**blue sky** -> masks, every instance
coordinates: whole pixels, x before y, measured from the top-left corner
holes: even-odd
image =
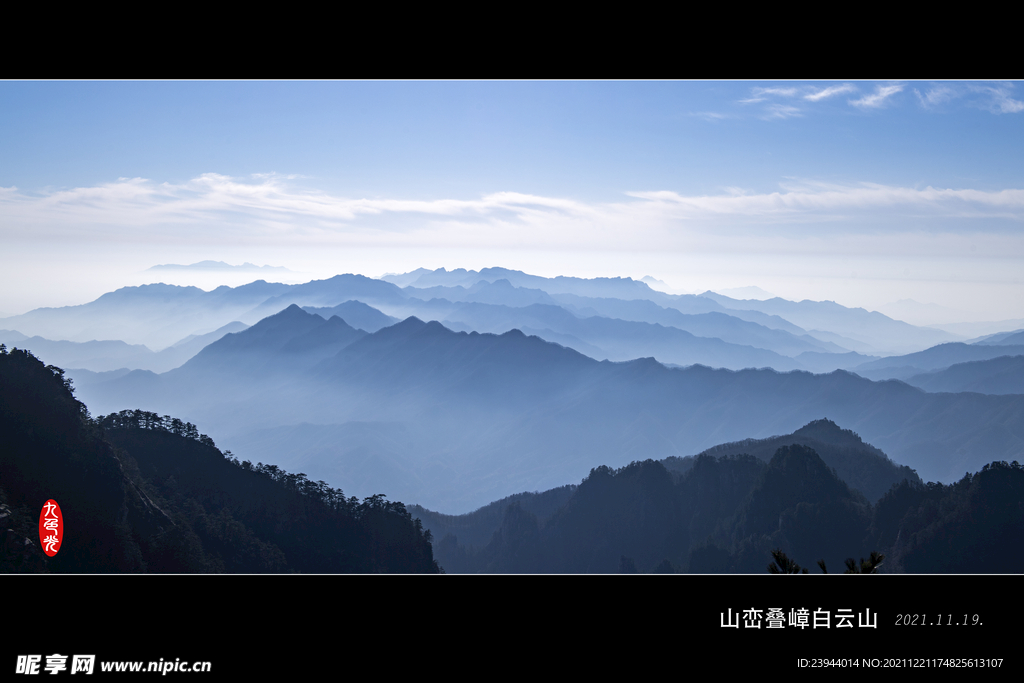
[[[546,275],[658,277],[681,292],[755,285],[788,298],[828,299],[873,309],[905,297],[954,309],[950,320],[1024,317],[1021,267],[1024,256],[1024,84],[1002,82],[264,82],[0,82],[0,229],[5,247],[0,258],[0,316],[39,306],[81,303],[111,289],[154,279],[143,270],[158,263],[190,263],[207,259],[287,266],[299,280],[352,271],[372,276],[420,267],[476,268],[498,265]]]

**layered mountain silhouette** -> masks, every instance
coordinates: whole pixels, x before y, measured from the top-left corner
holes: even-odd
[[[854,367],[853,371],[862,376],[872,379],[904,379],[923,372],[944,369],[956,364],[974,361],[988,360],[1002,356],[1024,355],[1024,346],[988,345],[968,344],[955,342],[938,345],[919,352],[898,356],[893,356],[873,361]]]
[[[191,334],[157,353],[140,344],[130,345],[118,340],[78,342],[46,339],[40,336],[28,337],[16,331],[0,330],[0,342],[32,351],[62,367],[90,370],[94,372],[106,372],[123,369],[130,370],[142,369],[160,373],[176,368],[194,356],[206,346],[227,334],[246,329],[246,324],[235,321],[206,334]]]
[[[918,327],[888,317],[880,313],[857,308],[848,308],[829,301],[816,302],[807,300],[795,302],[779,298],[764,300],[735,300],[709,291],[700,296],[712,299],[727,309],[738,309],[751,310],[782,317],[808,330],[823,330],[852,340],[871,345],[875,349],[892,353],[905,353],[913,349],[952,341],[950,334],[939,329]]]
[[[982,340],[974,342],[979,345],[1024,345],[1024,330],[1017,330],[1012,332],[1008,332],[991,335]]]
[[[905,381],[930,392],[961,392],[965,391],[992,394],[1024,394],[1024,354],[1013,356],[1002,356],[988,360],[960,363],[941,370],[912,376]]]
[[[597,467],[568,494],[568,499],[557,511],[541,517],[527,510],[518,499],[505,507],[503,516],[485,547],[466,547],[451,530],[436,543],[438,555],[452,572],[549,573],[595,573],[640,572],[671,573],[764,572],[773,547],[801,556],[816,552],[818,558],[839,567],[847,555],[863,549],[871,519],[871,505],[846,485],[808,446],[792,445],[779,448],[767,463],[747,455],[715,457],[702,454],[687,473],[676,477],[660,463],[647,460],[616,469]],[[448,520],[447,529],[458,528],[458,520]],[[469,517],[484,521],[479,512]]]
[[[173,372],[119,374],[106,382],[118,393],[192,406],[215,422],[247,425],[268,446],[280,445],[270,436],[288,430],[291,448],[314,435],[322,447],[316,452],[338,473],[349,467],[362,473],[361,485],[374,486],[384,479],[446,499],[453,507],[499,490],[505,493],[471,515],[418,514],[444,533],[433,548],[457,572],[763,572],[770,552],[778,548],[807,566],[819,559],[836,571],[847,557],[882,550],[894,571],[1021,571],[1014,543],[1024,523],[1018,514],[1024,479],[1018,463],[994,462],[949,484],[924,484],[911,470],[832,420],[816,419],[785,436],[747,439],[691,451],[700,455],[593,467],[593,458],[677,448],[705,422],[704,436],[778,422],[811,409],[860,415],[862,422],[877,430],[888,427],[905,438],[929,434],[961,448],[944,464],[961,467],[963,427],[951,423],[956,416],[976,427],[983,412],[1002,424],[1004,437],[1019,438],[1020,396],[929,394],[899,382],[872,382],[845,372],[815,374],[670,368],[646,358],[625,363],[600,362],[516,330],[501,335],[458,332],[413,317],[371,334],[292,306],[237,334],[228,334]],[[67,566],[19,554],[0,557],[8,571],[435,571],[428,539],[404,506],[377,496],[349,500],[309,474],[289,475],[278,457],[275,465],[253,465],[255,444],[245,446],[245,463],[227,457],[185,420],[123,408],[95,422],[73,396],[62,370],[45,366],[23,350],[2,353],[3,432],[10,437],[1,460],[0,504],[14,507],[15,533],[28,536],[31,526],[25,502],[40,487],[60,493],[95,541],[77,550],[69,547]],[[562,477],[562,484],[543,493],[510,495],[509,484]],[[591,464],[579,485],[563,485],[569,466]],[[384,471],[374,466],[384,444],[392,449]],[[274,522],[258,511],[281,505]],[[345,421],[316,423],[317,417],[344,415]],[[299,506],[306,518],[283,522]],[[257,507],[246,497],[260,490]]]
[[[416,512],[436,534],[435,553],[450,573],[764,573],[778,553],[833,574],[858,567],[858,560],[869,556],[882,573],[1018,573],[1024,570],[1024,556],[1017,541],[1024,530],[1020,502],[1024,495],[1024,469],[1017,463],[994,462],[950,485],[904,479],[892,485],[874,505],[848,486],[813,448],[797,443],[778,447],[767,461],[747,454],[699,455],[685,472],[675,472],[650,459],[620,468],[595,467],[580,484],[539,493],[514,495],[463,516],[441,515],[416,507]],[[808,432],[820,437],[837,437],[836,446],[864,443],[828,422],[808,424]]]
[[[319,308],[310,306],[303,307],[307,312],[319,315],[326,319],[336,316],[341,318],[353,327],[369,332],[375,332],[382,328],[395,324],[399,320],[359,301],[349,300],[336,306]]]
[[[333,355],[350,344],[366,335],[364,331],[355,329],[336,315],[325,321],[321,316],[308,314],[294,304],[279,313],[264,319],[242,332],[230,334],[207,346],[174,373],[188,377],[215,374],[254,378],[260,375],[300,372]]]
[[[702,364],[727,368],[772,367],[778,370],[801,369],[822,372],[864,364],[875,356],[919,350],[932,343],[954,339],[949,333],[908,325],[865,310],[846,308],[830,302],[740,301],[709,293],[701,296],[664,294],[629,278],[545,278],[500,268],[478,271],[423,271],[412,277],[390,277],[406,286],[350,274],[295,285],[258,281],[238,288],[222,287],[210,291],[159,284],[123,288],[82,306],[38,310],[0,320],[2,327],[45,339],[81,342],[106,338],[162,350],[189,336],[206,334],[236,320],[249,326],[294,304],[329,318],[336,314],[353,327],[371,332],[410,316],[438,321],[455,330],[502,333],[514,328],[568,346],[599,360],[629,360],[646,356],[673,365]],[[169,365],[134,362],[122,367],[165,371]],[[94,372],[118,369],[104,363],[81,366]]]
[[[879,449],[865,442],[853,431],[843,429],[830,420],[820,419],[807,424],[791,434],[764,439],[749,439],[720,445],[706,450],[701,455],[721,456],[748,454],[767,462],[779,448],[794,445],[811,447],[827,466],[835,470],[837,476],[872,502],[876,502],[894,485],[904,480],[919,484],[923,483],[917,473],[909,467],[895,463]],[[699,456],[683,458],[669,458],[663,463],[671,470],[681,473],[687,472]]]
[[[753,369],[733,371],[703,367],[669,368],[649,358],[620,363],[596,361],[575,351],[514,330],[500,335],[459,332],[414,318],[357,338],[351,327],[309,314],[295,306],[211,345],[180,368],[143,382],[128,375],[94,385],[80,383],[82,395],[102,413],[138,406],[204,423],[235,451],[243,446],[264,457],[261,444],[279,443],[278,434],[290,434],[292,455],[311,476],[340,476],[350,468],[369,486],[387,486],[396,496],[447,512],[465,511],[519,491],[552,488],[579,480],[596,462],[618,467],[641,457],[687,456],[724,441],[789,433],[822,415],[851,428],[927,479],[951,481],[991,460],[1016,458],[1024,441],[1024,396],[992,396],[968,393],[930,394],[900,382],[874,382],[840,370],[826,375]],[[359,435],[325,450],[325,433]],[[303,438],[301,424],[317,425],[315,437]],[[313,460],[304,455],[313,449],[322,455]],[[387,460],[377,460],[386,442]]]

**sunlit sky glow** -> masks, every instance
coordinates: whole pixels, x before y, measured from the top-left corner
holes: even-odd
[[[952,308],[947,321],[1024,318],[1024,144],[1024,87],[1007,82],[480,82],[274,82],[262,83],[0,82],[0,317],[39,307],[83,303],[117,287],[155,281],[210,286],[248,282],[253,276],[145,272],[151,265],[209,260],[286,266],[295,282],[351,271],[371,276],[414,269],[503,266],[542,275],[656,277],[682,293],[755,285],[790,299],[827,299],[871,309],[905,298]]]

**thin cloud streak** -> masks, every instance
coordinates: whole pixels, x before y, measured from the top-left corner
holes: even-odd
[[[727,119],[732,119],[739,118],[735,115],[709,111],[705,112],[691,112],[691,116],[698,117],[710,122],[718,122]]]
[[[762,102],[770,97],[775,96],[790,97],[795,96],[797,92],[795,88],[766,88],[754,87],[751,92],[751,97],[744,99],[738,101],[742,104],[754,104]]]
[[[850,100],[850,104],[862,108],[879,108],[885,105],[890,97],[901,92],[905,88],[901,85],[892,85],[888,86],[878,86],[873,94],[865,96],[857,100]]]
[[[115,242],[278,243],[389,245],[431,244],[536,247],[618,248],[633,245],[643,248],[691,244],[707,231],[719,237],[764,234],[768,230],[793,236],[877,233],[880,220],[890,233],[922,230],[940,220],[963,217],[1002,221],[1003,232],[1017,232],[1024,217],[1024,188],[995,191],[927,187],[911,188],[868,183],[845,185],[789,180],[773,193],[745,193],[741,188],[726,188],[718,195],[690,196],[667,190],[626,192],[624,201],[597,203],[507,191],[488,194],[476,199],[409,200],[390,198],[345,198],[315,189],[294,186],[279,176],[257,176],[247,181],[209,172],[182,184],[156,183],[136,177],[94,187],[65,189],[32,197],[13,188],[0,188],[0,236],[9,242],[45,241],[52,238]]]
[[[1024,102],[1014,99],[1010,96],[1011,86],[973,86],[970,88],[976,92],[986,94],[990,98],[986,108],[991,112],[996,114],[1013,113],[1018,113],[1024,110]]]
[[[1024,220],[1024,190],[1009,189],[996,192],[928,188],[920,189],[896,187],[867,183],[856,186],[844,186],[806,183],[789,185],[783,192],[751,195],[738,195],[734,188],[729,195],[694,197],[683,196],[671,191],[645,192],[629,192],[629,196],[670,204],[693,212],[694,216],[701,213],[742,215],[768,217],[782,213],[789,214],[811,211],[831,211],[887,209],[901,205],[959,216],[968,208],[976,212],[984,212],[984,208],[997,209],[991,215],[1016,220]]]
[[[797,107],[791,105],[777,104],[773,104],[766,107],[766,114],[761,118],[770,119],[783,119],[802,116],[802,111]]]
[[[939,86],[930,89],[924,95],[916,89],[914,91],[922,105],[927,108],[935,107],[950,101],[958,97],[962,94],[950,86]]]
[[[838,95],[853,92],[857,92],[857,88],[851,84],[842,84],[844,85],[832,86],[804,95],[804,99],[814,102]]]

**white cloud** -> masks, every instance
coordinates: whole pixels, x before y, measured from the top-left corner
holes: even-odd
[[[923,94],[916,89],[914,91],[922,105],[928,107],[933,107],[952,100],[960,96],[960,92],[949,86],[944,85],[931,88],[927,92]]]
[[[765,107],[765,112],[762,118],[769,119],[783,119],[802,116],[802,111],[797,107],[789,105],[779,104],[772,104]]]
[[[804,95],[804,99],[815,102],[831,97],[842,94],[857,91],[856,87],[851,84],[840,85],[827,87]]]
[[[754,104],[763,102],[772,97],[780,96],[783,97],[793,97],[798,94],[798,90],[793,87],[771,87],[767,88],[761,87],[756,87],[751,90],[751,97],[738,101],[742,104]]]
[[[136,177],[94,187],[65,189],[31,196],[11,188],[0,188],[0,240],[9,243],[68,241],[119,243],[204,244],[356,245],[386,248],[417,245],[516,248],[674,249],[708,239],[729,241],[768,231],[795,236],[934,230],[938,220],[971,218],[1000,222],[1004,232],[1017,232],[1024,217],[1024,188],[995,191],[942,188],[913,188],[866,183],[841,185],[789,180],[778,191],[754,193],[727,187],[720,194],[697,196],[667,190],[627,192],[622,201],[599,203],[505,191],[468,199],[349,198],[297,185],[273,175],[245,180],[209,173],[180,184],[156,183]]]
[[[984,106],[993,113],[1003,114],[1004,113],[1018,113],[1024,110],[1024,102],[1010,98],[1011,86],[999,85],[1001,86],[972,86],[971,90],[988,96],[988,100]]]
[[[794,87],[770,87],[768,88],[756,87],[751,90],[754,97],[760,97],[767,95],[789,97],[795,97],[798,93],[798,89]]]
[[[795,295],[834,299],[839,291],[823,286],[856,270],[859,289],[875,277],[881,303],[893,299],[894,283],[885,279],[911,265],[930,293],[943,281],[950,297],[963,296],[965,281],[990,282],[985,296],[1008,306],[1020,306],[1019,264],[1024,257],[1024,189],[917,188],[867,183],[844,185],[789,179],[772,193],[727,186],[709,195],[689,195],[669,190],[627,192],[617,201],[595,202],[506,191],[465,199],[412,200],[390,197],[347,198],[272,175],[240,179],[211,173],[177,184],[130,178],[92,187],[63,189],[29,194],[12,187],[0,189],[0,272],[8,275],[0,294],[0,308],[23,311],[25,283],[65,282],[64,300],[40,301],[32,305],[64,305],[69,291],[81,297],[81,281],[89,280],[93,297],[123,283],[96,264],[116,253],[136,271],[155,263],[211,260],[270,262],[327,276],[341,272],[373,272],[416,267],[505,265],[525,268],[544,260],[548,274],[610,275],[648,272],[654,261],[693,290],[712,288],[716,278],[763,275],[757,282],[771,291],[783,273]],[[864,296],[852,283],[849,295]]]
[[[1011,97],[1013,84],[995,84],[989,85],[967,84],[943,84],[929,88],[924,94],[915,88],[914,91],[921,105],[927,108],[935,107],[949,102],[955,99],[963,99],[968,105],[984,109],[994,114],[1017,113],[1024,111],[1024,102]]]
[[[735,115],[713,112],[693,112],[689,115],[698,117],[710,122],[717,122],[725,119],[736,118]]]
[[[873,94],[867,95],[857,100],[850,100],[851,105],[863,108],[878,108],[884,106],[888,98],[902,91],[905,87],[901,85],[892,85],[888,86],[878,86]]]
[[[883,213],[892,218],[918,219],[924,216],[954,218],[972,217],[999,218],[1018,222],[1024,220],[1024,189],[1010,189],[994,192],[966,189],[908,188],[866,183],[850,186],[803,182],[786,184],[780,192],[753,194],[739,194],[734,191],[727,195],[697,197],[680,195],[671,191],[627,193],[631,196],[663,204],[666,214],[681,219],[694,220],[725,216],[746,217],[763,222],[795,224],[805,222],[836,221],[852,221]]]

